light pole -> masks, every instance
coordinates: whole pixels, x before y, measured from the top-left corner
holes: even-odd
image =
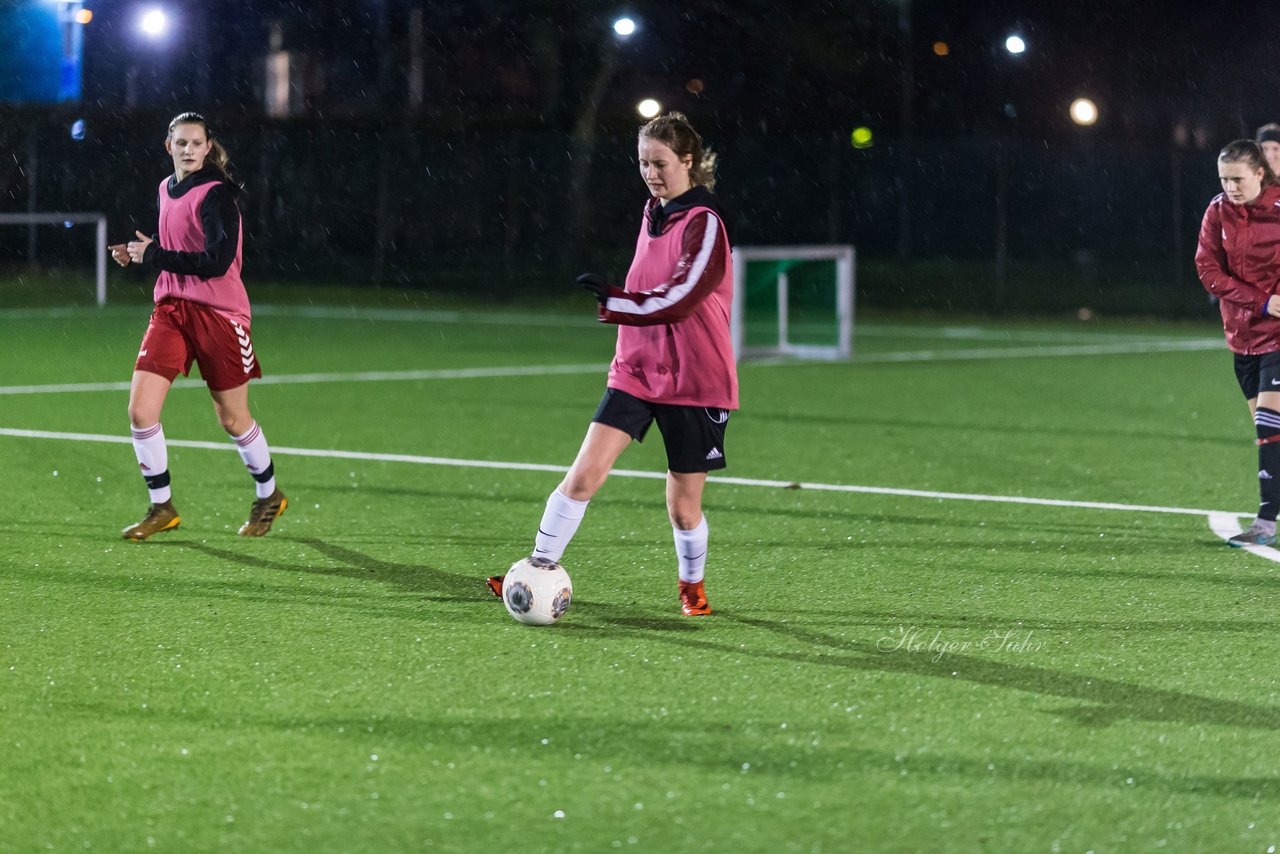
[[[571,132],[570,144],[571,166],[569,185],[569,200],[572,213],[572,227],[565,240],[561,241],[561,260],[565,265],[576,260],[587,224],[590,220],[588,187],[598,128],[598,115],[605,91],[617,68],[620,46],[631,39],[641,28],[641,23],[629,17],[619,17],[613,21],[610,27],[612,35],[602,39],[600,64]]]
[[[142,49],[130,51],[131,60],[126,73],[125,105],[133,109],[145,103],[161,92],[160,79],[160,66],[164,64],[174,29],[174,23],[166,7],[152,5],[135,9],[133,23],[136,38],[143,43]]]
[[[1086,131],[1094,126],[1099,120],[1099,109],[1096,103],[1088,97],[1078,97],[1069,104],[1068,115],[1073,123]],[[1088,248],[1078,249],[1076,255],[1081,270],[1082,278],[1087,287],[1093,287],[1097,281],[1099,266],[1096,237],[1091,237]],[[1097,174],[1096,155],[1091,135],[1085,132],[1084,153],[1088,174]],[[1085,192],[1088,205],[1093,209],[1099,191],[1096,182],[1089,181]],[[1084,314],[1088,309],[1081,309],[1082,319]]]
[[[913,41],[911,11],[911,0],[899,0],[898,25],[901,51],[900,58],[902,67],[900,97],[901,154],[897,178],[898,217],[897,254],[899,260],[906,260],[910,252],[910,221],[909,176],[915,164],[913,153],[913,111],[914,89]]]
[[[1012,132],[1006,129],[1016,118],[1018,112],[1011,98],[1001,105],[1002,125],[996,154],[995,221],[995,287],[997,304],[1002,305],[1007,293],[1008,229],[1008,208],[1009,160],[1013,147]],[[1008,56],[1020,58],[1026,53],[1027,44],[1024,38],[1016,33],[1009,33],[1002,44]]]

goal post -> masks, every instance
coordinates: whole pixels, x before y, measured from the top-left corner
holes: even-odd
[[[96,301],[99,306],[106,304],[107,259],[107,219],[104,213],[92,212],[77,212],[73,213],[53,212],[26,212],[22,213],[0,213],[0,225],[60,225],[66,227],[73,225],[92,223],[96,224],[95,235],[96,262],[95,267],[96,291]]]
[[[852,358],[855,305],[856,253],[853,245],[814,245],[806,246],[740,247],[733,248],[734,296],[732,315],[732,334],[737,359],[784,357],[820,360],[846,360]]]

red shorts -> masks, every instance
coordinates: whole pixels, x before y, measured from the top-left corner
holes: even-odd
[[[250,379],[263,376],[253,349],[249,329],[217,310],[205,305],[182,299],[165,299],[155,306],[135,364],[135,370],[157,374],[172,382],[179,373],[187,376],[194,361],[199,365],[201,375],[208,387],[215,392],[240,387]]]

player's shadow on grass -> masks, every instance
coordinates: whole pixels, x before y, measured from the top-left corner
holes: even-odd
[[[343,577],[389,585],[428,601],[454,604],[477,603],[503,609],[485,587],[483,578],[450,572],[424,564],[410,564],[383,560],[353,549],[314,538],[292,537],[277,537],[274,539],[307,546],[333,563],[324,565],[285,561],[224,549],[201,542],[173,541],[165,545],[171,548],[185,548],[239,566],[247,566],[274,572]],[[633,609],[594,602],[574,597],[572,611],[593,620],[627,630],[686,632],[696,629],[687,620],[677,617],[637,616]],[[558,631],[601,631],[601,625],[575,622],[558,627]]]
[[[454,755],[484,749],[521,761],[547,763],[547,747],[530,734],[545,720],[548,727],[589,745],[591,757],[607,761],[618,760],[658,774],[686,774],[692,766],[722,777],[728,770],[736,776],[744,757],[750,756],[752,773],[768,780],[792,775],[807,782],[896,779],[905,774],[941,779],[947,787],[989,785],[1025,787],[1032,780],[1121,793],[1140,791],[1264,802],[1280,801],[1280,780],[1273,776],[1228,777],[1161,767],[1159,762],[1092,763],[984,753],[980,756],[923,751],[917,753],[852,746],[806,752],[803,763],[794,761],[795,748],[775,738],[748,735],[722,722],[689,720],[676,727],[668,720],[651,720],[636,711],[597,716],[523,711],[514,718],[528,725],[513,727],[511,713],[449,713],[429,707],[416,713],[388,714],[373,707],[368,716],[327,715],[318,707],[275,713],[260,707],[237,709],[233,719],[198,702],[151,702],[143,713],[134,704],[95,697],[91,700],[59,703],[59,713],[83,720],[86,727],[100,727],[107,721],[138,727],[140,720],[176,734],[190,730],[205,736],[224,730],[229,740],[252,738],[262,750],[271,750],[276,732],[288,739],[321,737],[359,751],[373,732],[381,744],[402,745],[409,755],[416,750]],[[293,763],[302,775],[331,773],[328,757],[314,754]]]
[[[803,644],[803,651],[786,651],[747,644],[733,645],[687,636],[679,639],[682,648],[694,647],[730,656],[747,656],[804,664],[968,682],[1063,699],[1075,704],[1041,711],[1048,716],[1060,715],[1088,727],[1102,727],[1124,720],[1241,727],[1268,730],[1280,730],[1280,707],[1217,699],[1166,689],[1132,684],[1094,675],[1069,673],[953,651],[939,655],[934,650],[882,649],[877,643],[836,637],[787,623],[722,613],[719,618],[780,635]],[[674,640],[659,634],[652,637],[663,641]]]
[[[349,548],[313,538],[278,537],[277,539],[305,545],[331,561],[333,565],[316,565],[283,561],[225,549],[199,542],[176,542],[171,544],[238,565],[283,572],[344,577],[387,584],[432,601],[447,602],[473,601],[479,599],[482,581],[471,576],[448,572],[426,564],[410,564],[382,560]]]
[[[653,632],[667,632],[684,634],[698,631],[697,625],[688,618],[673,616],[637,616],[633,609],[614,606],[593,602],[583,602],[575,598],[572,607],[581,611],[584,618],[594,622],[567,621],[556,630],[570,632],[608,632],[613,629]]]

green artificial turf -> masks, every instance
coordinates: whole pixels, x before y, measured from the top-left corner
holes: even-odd
[[[174,444],[169,457],[182,526],[143,545],[122,541],[117,531],[145,511],[121,390],[20,390],[16,386],[127,382],[147,307],[110,307],[0,312],[0,429],[85,434],[80,438],[0,437],[0,850],[311,851],[1264,851],[1280,842],[1280,704],[1274,659],[1278,564],[1224,547],[1201,513],[1139,509],[1250,511],[1256,504],[1252,434],[1223,349],[1175,349],[1220,336],[1213,326],[887,321],[860,325],[854,363],[742,366],[742,410],[730,421],[727,478],[708,486],[710,618],[681,618],[661,481],[663,460],[658,436],[626,452],[565,557],[576,599],[560,624],[540,630],[514,623],[481,582],[526,553],[556,472],[352,457],[355,453],[564,467],[571,461],[602,388],[613,335],[582,313],[483,312],[261,309],[253,335],[270,381],[306,374],[494,369],[492,376],[256,383],[251,398],[291,506],[267,539],[235,537],[254,493],[201,387],[174,388],[163,421]],[[1012,503],[1010,497],[1135,505],[1135,509]],[[935,495],[837,491],[820,485],[917,490]]]

